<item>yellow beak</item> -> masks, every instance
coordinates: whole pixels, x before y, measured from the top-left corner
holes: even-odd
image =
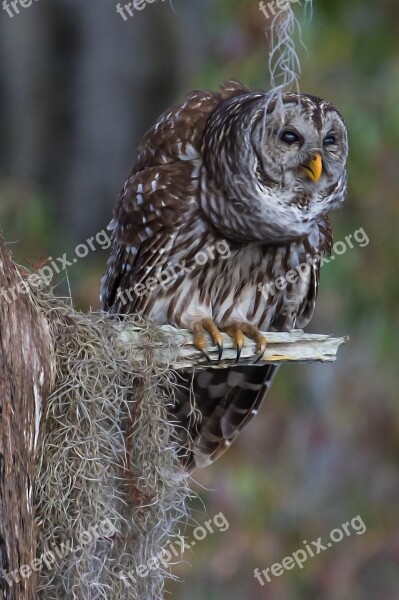
[[[307,178],[311,179],[314,182],[318,182],[322,174],[323,166],[321,155],[317,153],[307,164],[301,165],[301,167],[305,174]]]

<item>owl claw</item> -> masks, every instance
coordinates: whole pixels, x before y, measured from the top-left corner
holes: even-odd
[[[244,343],[244,335],[242,325],[238,323],[234,323],[234,324],[226,328],[226,333],[232,338],[234,346],[237,352],[236,355],[236,363],[238,362],[241,354],[242,347]]]
[[[266,349],[266,343],[264,343],[263,351],[262,349],[257,356],[254,361],[255,364],[259,362],[263,357]]]
[[[257,328],[250,324],[246,323],[234,323],[234,324],[226,328],[226,333],[232,338],[234,346],[237,350],[236,363],[238,362],[244,342],[244,335],[256,342],[256,349],[257,355],[254,362],[256,363],[260,361],[264,354],[266,347],[266,339]]]
[[[237,364],[241,355],[241,352],[242,348],[237,346],[237,351],[235,363]]]
[[[209,363],[210,361],[211,363],[211,359],[209,355],[205,350],[201,350],[201,351],[203,355]]]
[[[206,351],[208,345],[205,332],[208,332],[212,340],[214,345],[218,347],[218,360],[222,359],[223,347],[222,336],[214,321],[210,318],[204,318],[194,324],[193,329],[194,344],[195,348],[202,352],[206,359],[211,363],[211,359],[209,355]]]

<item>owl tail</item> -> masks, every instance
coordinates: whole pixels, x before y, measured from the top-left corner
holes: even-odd
[[[175,424],[181,450],[181,460],[188,469],[207,466],[224,453],[247,423],[255,416],[270,386],[272,379],[278,368],[276,365],[239,365],[229,368],[220,368],[208,367],[194,373],[185,371],[178,374],[177,387],[175,394],[176,400],[171,416]]]

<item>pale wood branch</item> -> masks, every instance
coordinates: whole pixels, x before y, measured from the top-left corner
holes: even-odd
[[[304,333],[301,329],[282,333],[270,332],[264,332],[267,342],[266,350],[261,361],[274,364],[293,363],[330,362],[335,361],[339,347],[349,341],[349,337],[332,337],[328,335]],[[211,359],[211,363],[194,347],[192,334],[189,330],[179,329],[166,325],[159,328],[165,336],[164,340],[154,341],[157,359],[161,363],[168,364],[172,368],[177,370],[192,367],[211,366],[223,368],[228,366],[236,360],[236,352],[231,339],[227,334],[222,334],[224,347],[222,360],[218,362],[218,348],[209,341],[209,347],[207,351]],[[240,362],[253,362],[255,355],[254,342],[246,338],[241,354]],[[141,336],[142,329],[138,326],[124,329],[121,335],[121,340],[135,342]]]

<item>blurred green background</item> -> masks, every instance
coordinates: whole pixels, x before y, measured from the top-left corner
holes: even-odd
[[[260,413],[224,457],[208,469],[194,473],[193,488],[200,496],[192,502],[193,515],[199,525],[221,511],[231,525],[226,532],[216,532],[197,544],[175,571],[182,581],[168,583],[168,589],[177,600],[393,600],[399,597],[399,401],[397,388],[399,320],[399,4],[397,0],[315,0],[312,21],[299,5],[292,4],[302,23],[302,35],[308,51],[299,47],[303,72],[300,89],[327,98],[339,106],[347,122],[350,137],[349,194],[343,209],[331,216],[336,241],[363,227],[371,243],[352,249],[323,268],[318,306],[310,331],[350,336],[352,342],[341,350],[335,365],[289,366],[282,368]],[[114,202],[134,160],[138,140],[159,114],[192,87],[215,88],[230,76],[256,87],[268,87],[266,21],[255,0],[176,0],[149,5],[126,22],[116,13],[114,0],[40,0],[11,19],[3,10],[0,21],[0,108],[1,112],[0,157],[1,228],[17,262],[38,265],[43,257],[74,256],[74,249],[108,224]],[[254,568],[265,569],[319,536],[328,540],[329,532],[359,514],[367,527],[365,534],[347,536],[328,550],[261,586],[254,577]],[[109,251],[100,249],[77,262],[57,284],[61,295],[70,288],[77,306],[98,308],[99,279]]]

